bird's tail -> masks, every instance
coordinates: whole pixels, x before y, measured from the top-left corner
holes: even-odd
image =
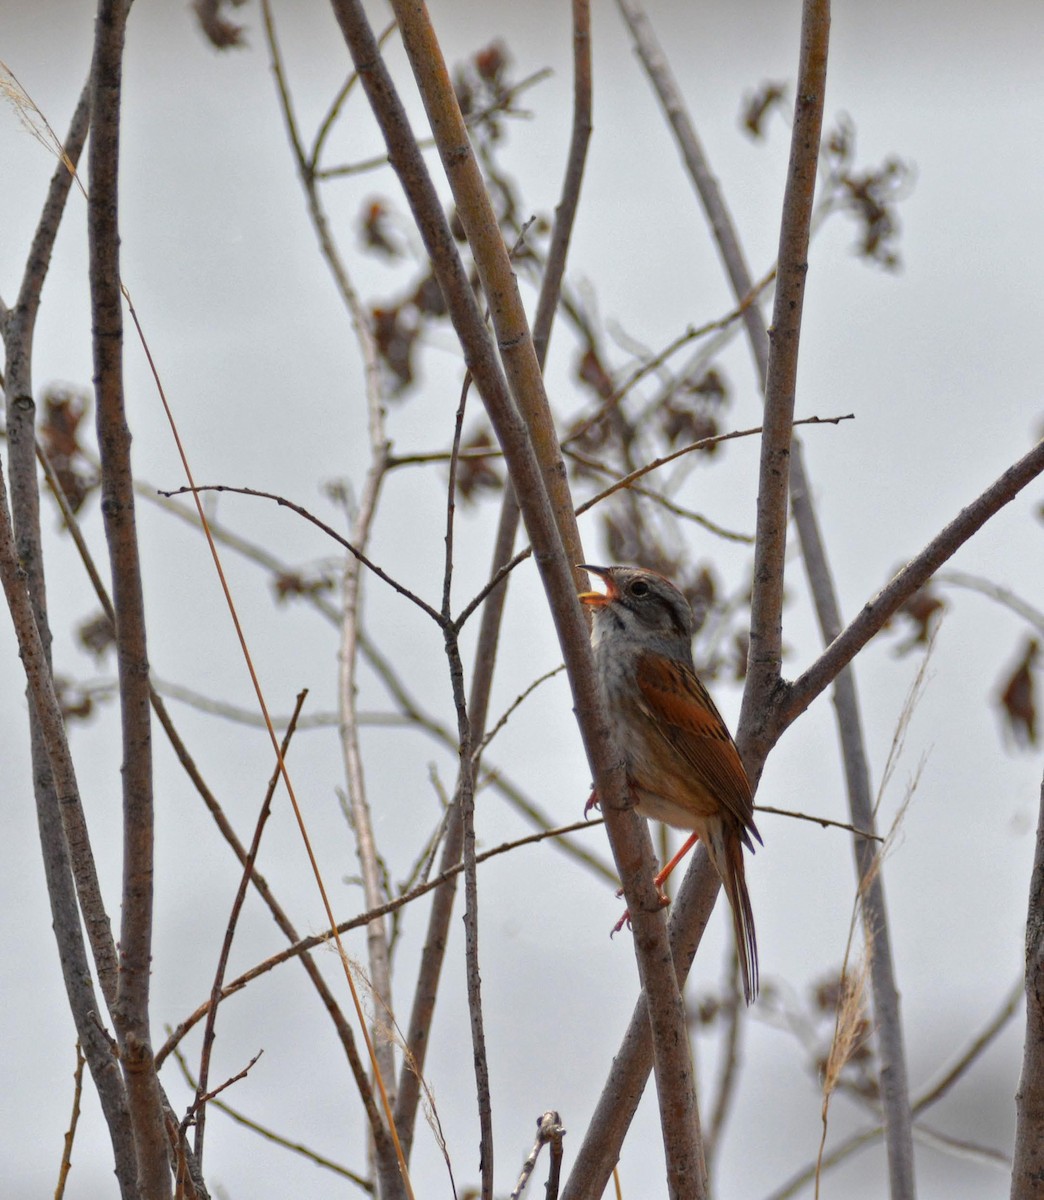
[[[725,821],[713,821],[708,829],[705,844],[712,862],[720,877],[730,905],[746,1003],[751,1004],[757,998],[759,983],[758,957],[753,912],[745,878],[743,851],[740,828]]]

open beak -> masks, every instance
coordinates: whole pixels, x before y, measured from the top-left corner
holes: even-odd
[[[604,593],[600,592],[588,591],[580,593],[578,598],[583,605],[593,607],[599,607],[607,604],[616,596],[616,589],[609,573],[609,568],[599,567],[588,564],[577,564],[585,571],[600,578],[607,585]]]

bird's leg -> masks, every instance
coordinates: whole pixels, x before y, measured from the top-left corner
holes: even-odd
[[[680,861],[692,848],[699,839],[699,835],[693,832],[679,850],[659,872],[654,878],[654,882],[662,895],[663,885]]]
[[[654,878],[654,883],[659,894],[660,907],[667,907],[670,901],[664,890],[663,885],[680,861],[692,848],[699,839],[698,834],[693,833],[679,850],[657,874]],[[630,914],[628,909],[612,929],[611,936],[619,932],[630,920]],[[622,888],[617,890],[617,895],[621,896],[623,892]]]
[[[593,788],[584,808],[584,815],[585,819],[589,818],[590,811],[594,808],[600,808],[600,800],[596,792]]]

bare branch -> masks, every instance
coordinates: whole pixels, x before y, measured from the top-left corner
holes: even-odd
[[[992,517],[1044,471],[1044,443],[1043,439],[967,506],[905,567],[875,596],[867,602],[856,617],[841,631],[839,623],[821,657],[785,690],[777,702],[777,711],[772,714],[768,723],[776,737],[825,689],[838,673],[898,610],[902,603],[927,582],[939,567],[945,562]]]
[[[1044,1174],[1044,781],[1042,781],[1038,827],[1030,886],[1025,945],[1026,1032],[1021,1076],[1016,1099],[1017,1117],[1011,1191],[1012,1200],[1029,1200],[1040,1196],[1040,1182]]]
[[[212,1099],[213,1105],[237,1123],[257,1133],[263,1138],[303,1156],[316,1165],[348,1180],[365,1193],[371,1195],[375,1192],[374,1185],[367,1179],[348,1168],[322,1155],[301,1143],[296,1143],[248,1117],[221,1100]],[[193,1078],[186,1061],[179,1051],[174,1050],[174,1055],[186,1080],[193,1089],[198,1088],[197,1081]]]
[[[540,1151],[545,1144],[550,1144],[551,1170],[546,1188],[546,1200],[557,1200],[558,1187],[556,1167],[560,1168],[562,1153],[562,1138],[566,1131],[562,1126],[559,1114],[550,1109],[538,1119],[536,1140],[521,1169],[518,1180],[510,1196],[510,1200],[519,1200],[523,1193],[536,1167]]]
[[[206,1114],[206,1104],[211,1095],[208,1091],[209,1068],[216,1027],[216,1018],[232,943],[257,856],[264,827],[270,814],[272,799],[280,777],[278,761],[267,788],[255,826],[254,834],[243,868],[243,873],[234,899],[218,959],[204,1033],[196,1095],[191,1110],[195,1123],[194,1149],[198,1161],[202,1164]],[[285,760],[296,726],[297,719],[308,692],[303,690],[298,696],[292,716],[281,746],[281,757]]]
[[[64,1137],[58,1182],[55,1189],[55,1200],[63,1200],[67,1181],[72,1162],[72,1152],[81,1109],[83,1070],[86,1062],[78,1041],[76,1047],[76,1065],[74,1073],[74,1089],[72,1109],[69,1127]]]
[[[177,495],[209,492],[240,494],[271,500],[282,507],[286,507],[317,527],[345,549],[361,563],[401,595],[412,602],[441,627],[443,619],[438,611],[404,586],[399,583],[373,562],[350,541],[304,507],[280,495],[257,489],[224,485],[204,485],[196,487],[188,486],[160,492],[167,499]]]
[[[400,909],[432,891],[437,890],[464,872],[464,863],[459,862],[432,879],[417,885],[402,895],[381,905],[338,924],[335,932],[342,934]],[[221,994],[222,1001],[241,990],[254,979],[298,956],[307,957],[309,951],[328,943],[333,934],[333,929],[300,940],[245,972],[224,987]],[[600,818],[555,829],[550,829],[508,842],[476,855],[476,862],[480,864],[489,859],[516,849],[575,831],[595,828],[603,823]],[[172,1032],[157,1055],[157,1062],[161,1064],[183,1038],[209,1011],[208,1001],[202,1004]]]

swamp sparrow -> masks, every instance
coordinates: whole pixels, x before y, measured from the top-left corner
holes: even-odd
[[[753,820],[753,793],[737,748],[720,714],[695,672],[691,647],[694,625],[691,608],[681,592],[665,578],[649,570],[624,566],[596,567],[583,564],[582,568],[604,580],[606,593],[584,592],[579,598],[592,617],[591,637],[597,671],[615,742],[625,761],[628,784],[639,814],[694,833],[655,879],[659,887],[698,838],[703,841],[730,903],[746,1001],[751,1004],[758,991],[758,960],[752,909],[745,880],[743,846],[753,851],[751,836],[762,842]]]

